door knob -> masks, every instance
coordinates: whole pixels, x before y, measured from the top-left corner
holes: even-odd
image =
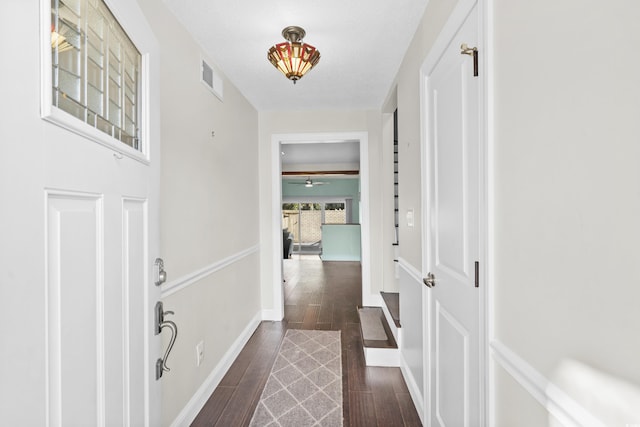
[[[165,270],[164,269],[164,263],[162,259],[158,257],[155,261],[155,266],[157,267],[155,285],[159,286],[166,282],[167,278],[167,274]]]
[[[429,271],[426,278],[423,278],[423,282],[426,286],[431,288],[435,287],[436,283],[436,280],[434,275],[430,272]]]

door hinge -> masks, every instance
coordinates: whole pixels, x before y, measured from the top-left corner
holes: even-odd
[[[465,43],[461,45],[461,54],[466,55],[472,56],[473,60],[473,69],[474,67],[473,74],[475,78],[479,75],[478,68],[478,51],[477,47],[470,48],[466,43]]]
[[[475,287],[478,288],[479,286],[479,263],[477,260],[475,263]]]

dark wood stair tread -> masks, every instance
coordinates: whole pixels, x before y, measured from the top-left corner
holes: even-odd
[[[375,317],[380,323],[386,336],[386,339],[365,339],[365,333],[363,330],[363,321],[360,322],[360,328],[364,347],[369,348],[384,348],[395,349],[398,347],[384,315],[382,308],[378,307],[362,307],[358,306],[358,310],[359,318],[361,315],[360,309],[366,309],[370,314],[375,312]]]

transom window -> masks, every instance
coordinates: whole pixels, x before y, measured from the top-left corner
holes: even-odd
[[[103,0],[51,0],[52,105],[53,105],[138,151],[142,151],[139,137],[140,119],[140,83],[141,55],[106,5]]]

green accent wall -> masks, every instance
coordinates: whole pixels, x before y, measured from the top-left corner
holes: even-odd
[[[326,224],[322,226],[322,253],[321,258],[325,261],[361,261],[361,232],[359,224]]]

